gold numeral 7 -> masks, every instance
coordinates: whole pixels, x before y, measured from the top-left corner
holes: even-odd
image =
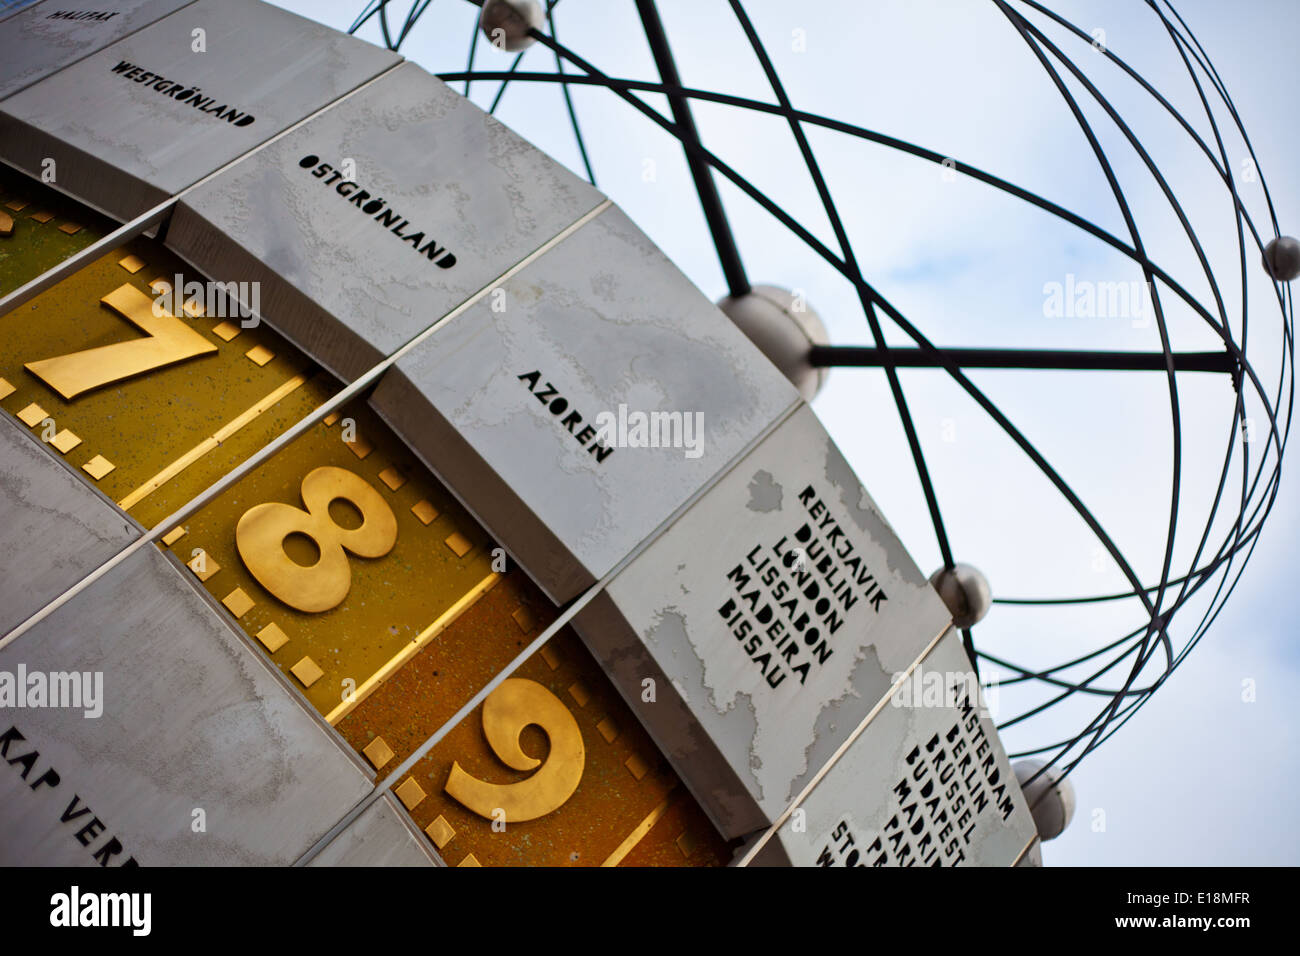
[[[26,368],[68,400],[87,391],[133,376],[204,354],[217,352],[217,347],[177,317],[165,311],[160,315],[155,314],[154,301],[134,286],[124,284],[100,300],[147,334],[145,338],[94,348],[25,364]]]

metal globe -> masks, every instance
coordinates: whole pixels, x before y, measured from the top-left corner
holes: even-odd
[[[815,345],[825,345],[830,343],[825,327],[816,313],[799,297],[786,290],[774,286],[753,286],[747,294],[738,297],[726,296],[717,305],[757,347],[786,375],[806,401],[811,401],[824,385],[830,369],[815,367],[810,363],[810,350]]]
[[[1060,768],[1053,767],[1042,773],[1030,783],[1026,783],[1046,765],[1043,760],[1028,759],[1017,762],[1012,768],[1022,788],[1041,840],[1048,841],[1060,835],[1069,824],[1073,816],[1076,803],[1074,790],[1069,778],[1063,778]]]
[[[1275,278],[1284,281],[1290,281],[1300,276],[1300,240],[1289,236],[1283,236],[1267,242],[1264,252],[1264,263],[1266,271],[1270,271]]]
[[[951,569],[942,568],[931,575],[930,582],[952,614],[954,625],[963,629],[972,627],[986,616],[992,604],[991,591],[987,579],[978,569],[966,564],[957,564]]]
[[[531,46],[536,40],[527,32],[531,29],[540,29],[545,18],[542,6],[537,0],[485,0],[482,6],[479,23],[481,29],[492,45],[510,52],[516,52]]]

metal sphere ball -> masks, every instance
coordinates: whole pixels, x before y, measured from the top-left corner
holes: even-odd
[[[1074,790],[1069,778],[1063,778],[1059,768],[1053,767],[1040,775],[1031,783],[1025,784],[1046,764],[1042,760],[1028,759],[1017,762],[1013,767],[1017,780],[1021,785],[1041,840],[1048,841],[1060,835],[1069,824],[1073,816],[1076,803]]]
[[[752,287],[749,293],[738,297],[726,296],[718,302],[718,306],[795,386],[805,401],[811,401],[824,385],[830,369],[815,367],[809,362],[811,346],[829,344],[829,339],[825,327],[815,312],[801,299],[786,290],[772,286],[760,285]]]
[[[527,32],[531,29],[540,29],[546,16],[538,0],[485,0],[482,6],[479,24],[484,34],[493,45],[510,52],[516,52],[531,46],[536,40]]]
[[[930,582],[952,614],[954,625],[962,629],[970,628],[984,618],[990,609],[992,601],[989,584],[982,572],[970,565],[956,564],[953,568],[937,570],[930,578]]]
[[[1290,281],[1300,276],[1300,240],[1289,236],[1282,236],[1267,243],[1264,252],[1265,268],[1276,278],[1283,281]]]

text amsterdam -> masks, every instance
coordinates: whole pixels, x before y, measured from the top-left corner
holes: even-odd
[[[946,733],[933,735],[924,745],[916,745],[904,756],[905,772],[891,789],[893,814],[879,830],[865,837],[855,833],[847,818],[839,822],[817,860],[819,866],[953,866],[966,861],[982,820],[988,828],[1008,820],[1016,808],[1009,778],[1004,778],[993,743],[984,730],[974,696],[966,694],[957,706],[957,719]]]

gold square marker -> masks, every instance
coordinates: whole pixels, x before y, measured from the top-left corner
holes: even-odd
[[[198,303],[194,297],[189,300],[182,303],[182,309],[184,313],[192,318],[198,318],[204,316],[206,313],[202,305]]]
[[[43,224],[48,222],[55,217],[52,213],[45,211],[40,211],[32,214],[29,218]]]
[[[228,321],[224,321],[216,325],[212,330],[213,334],[225,341],[230,341],[241,333],[240,327]]]
[[[58,227],[60,231],[69,235],[73,235],[82,230],[83,227],[74,223],[68,222]]]
[[[310,656],[305,656],[290,668],[291,672],[305,687],[309,687],[322,677],[324,672]]]
[[[380,769],[390,761],[396,754],[382,737],[378,736],[361,751],[376,770]]]
[[[146,264],[143,260],[134,255],[130,255],[120,260],[118,264],[127,271],[132,274],[138,273]]]
[[[438,517],[439,512],[428,500],[421,500],[410,509],[421,523],[427,526]]]
[[[17,417],[25,424],[30,427],[34,427],[41,423],[47,416],[47,412],[37,403],[32,403],[27,406],[17,413]]]
[[[472,548],[471,542],[463,535],[459,532],[455,532],[445,539],[445,544],[455,553],[458,558],[464,557]]]
[[[698,846],[698,842],[689,831],[685,831],[678,836],[674,842],[684,857],[689,857]]]
[[[430,837],[436,848],[440,850],[454,838],[456,832],[441,814],[433,822],[426,827],[424,832]]]
[[[257,639],[270,653],[274,653],[288,642],[289,638],[277,624],[271,622],[256,634]]]
[[[221,569],[219,564],[206,553],[200,549],[200,553],[193,556],[187,565],[200,581],[206,581]]]
[[[66,428],[59,431],[50,442],[61,454],[66,454],[77,446],[82,443],[82,439]]]
[[[560,663],[559,658],[555,652],[548,643],[542,647],[539,653],[550,668],[554,670],[558,668]]]
[[[16,390],[14,386],[1,376],[0,378],[0,399],[6,398]]]
[[[584,708],[590,699],[590,694],[587,688],[579,681],[571,685],[568,689],[568,691],[580,708]]]
[[[396,467],[390,467],[380,472],[379,478],[390,490],[395,491],[399,489],[406,483],[407,479]]]
[[[30,204],[27,201],[15,199],[5,203],[5,207],[14,211],[20,211]]]
[[[409,777],[395,789],[394,793],[408,810],[411,810],[424,800],[427,795],[425,791],[414,777]]]
[[[598,731],[607,743],[612,743],[618,735],[618,731],[616,726],[610,718],[606,717],[597,724]]]
[[[116,466],[101,455],[97,455],[84,465],[83,469],[94,479],[98,481],[114,470]]]
[[[333,425],[340,419],[340,412],[335,411],[328,414],[323,420],[323,424],[328,427]]]
[[[645,776],[649,769],[649,767],[643,759],[634,754],[625,761],[625,766],[635,779],[639,781]]]
[[[236,618],[240,618],[254,606],[255,602],[238,586],[221,601]]]
[[[532,611],[526,606],[521,606],[512,614],[512,618],[516,623],[522,632],[527,633],[534,628],[536,621]]]
[[[167,280],[161,277],[152,280],[149,284],[150,290],[159,295],[168,294],[172,291],[172,284]]]
[[[345,445],[360,459],[365,459],[373,450],[373,446],[358,434],[353,441],[345,441]]]
[[[481,865],[474,855],[470,853],[456,866],[461,867],[477,867],[481,868]]]
[[[245,356],[260,367],[264,366],[268,363],[275,357],[273,352],[263,346],[259,345],[247,351]]]
[[[170,547],[186,534],[186,529],[182,526],[176,526],[161,539],[164,546]]]

